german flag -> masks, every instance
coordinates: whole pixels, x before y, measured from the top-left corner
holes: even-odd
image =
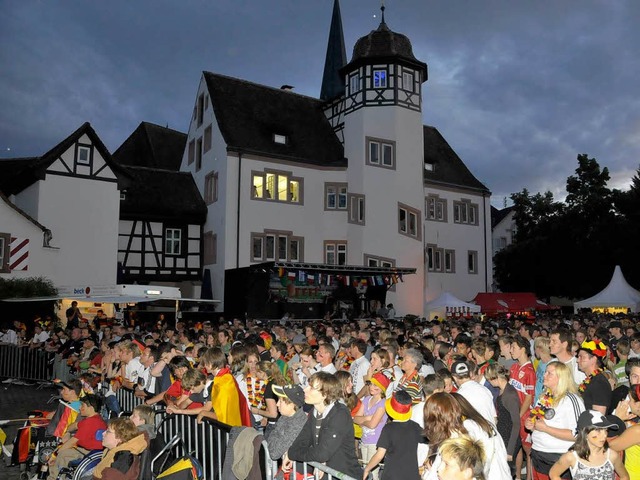
[[[67,432],[69,425],[75,422],[79,413],[79,409],[74,408],[74,405],[61,401],[47,429],[47,434],[60,438]]]

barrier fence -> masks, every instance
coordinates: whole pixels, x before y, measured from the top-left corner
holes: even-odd
[[[162,436],[165,442],[169,442],[177,433],[181,436],[182,440],[178,447],[178,455],[193,455],[203,465],[204,480],[222,480],[224,463],[231,430],[231,426],[206,418],[198,424],[196,415],[167,414],[160,410],[156,416],[158,431]],[[312,470],[325,472],[323,479],[359,480],[337,471],[325,465],[314,462],[294,462],[292,471],[302,473],[303,477],[316,478],[312,476]],[[270,458],[267,441],[263,441],[258,455],[261,467],[262,476],[263,480],[276,480],[279,469],[279,462]],[[121,388],[115,393],[121,404],[122,412],[131,412],[135,406],[142,403],[143,399],[134,395],[133,391]],[[290,478],[295,479],[295,473]],[[225,475],[225,478],[234,478]]]
[[[55,354],[39,349],[30,349],[29,347],[4,344],[0,346],[0,377],[5,377],[23,380],[36,381],[51,381],[53,373],[53,361]]]

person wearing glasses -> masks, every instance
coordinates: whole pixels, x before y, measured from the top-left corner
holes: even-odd
[[[140,473],[140,455],[148,446],[144,433],[141,433],[131,419],[127,417],[121,417],[111,420],[103,436],[102,444],[105,449],[102,459],[96,467],[93,473],[93,479],[110,480],[134,480],[138,478]]]

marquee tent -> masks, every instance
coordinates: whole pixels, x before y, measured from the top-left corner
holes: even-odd
[[[438,297],[425,305],[426,317],[431,320],[437,315],[441,319],[451,316],[463,316],[480,312],[480,306],[470,303],[462,301],[449,292],[444,292]]]
[[[473,302],[480,306],[483,314],[493,315],[501,313],[524,314],[534,311],[554,309],[555,308],[536,298],[535,294],[530,292],[523,292],[519,293],[478,293],[474,299]]]
[[[609,309],[613,310],[618,309],[629,310],[634,313],[640,311],[640,292],[629,285],[623,275],[620,266],[616,266],[610,282],[602,291],[591,297],[574,303],[574,310],[576,313],[579,309],[586,308],[597,309],[602,310]]]

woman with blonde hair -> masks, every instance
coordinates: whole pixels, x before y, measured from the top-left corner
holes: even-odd
[[[442,460],[437,472],[439,480],[485,480],[483,469],[485,458],[484,449],[479,441],[475,441],[466,436],[462,436],[444,441],[439,448],[438,453]]]
[[[251,413],[255,415],[259,415],[263,417],[262,423],[265,429],[271,430],[274,426],[279,416],[277,405],[278,398],[274,392],[272,386],[274,385],[283,386],[289,383],[282,373],[279,367],[275,362],[265,361],[259,361],[255,367],[255,377],[265,383],[263,398],[264,400],[261,406],[256,407],[250,406]],[[253,354],[249,354],[250,359]]]
[[[545,480],[549,478],[549,472],[553,464],[575,443],[575,433],[579,416],[585,409],[584,403],[578,392],[570,367],[561,362],[556,361],[548,364],[544,374],[543,386],[545,387],[540,397],[531,410],[529,418],[525,421],[525,428],[532,432],[531,436],[532,442],[531,456],[534,480]]]

